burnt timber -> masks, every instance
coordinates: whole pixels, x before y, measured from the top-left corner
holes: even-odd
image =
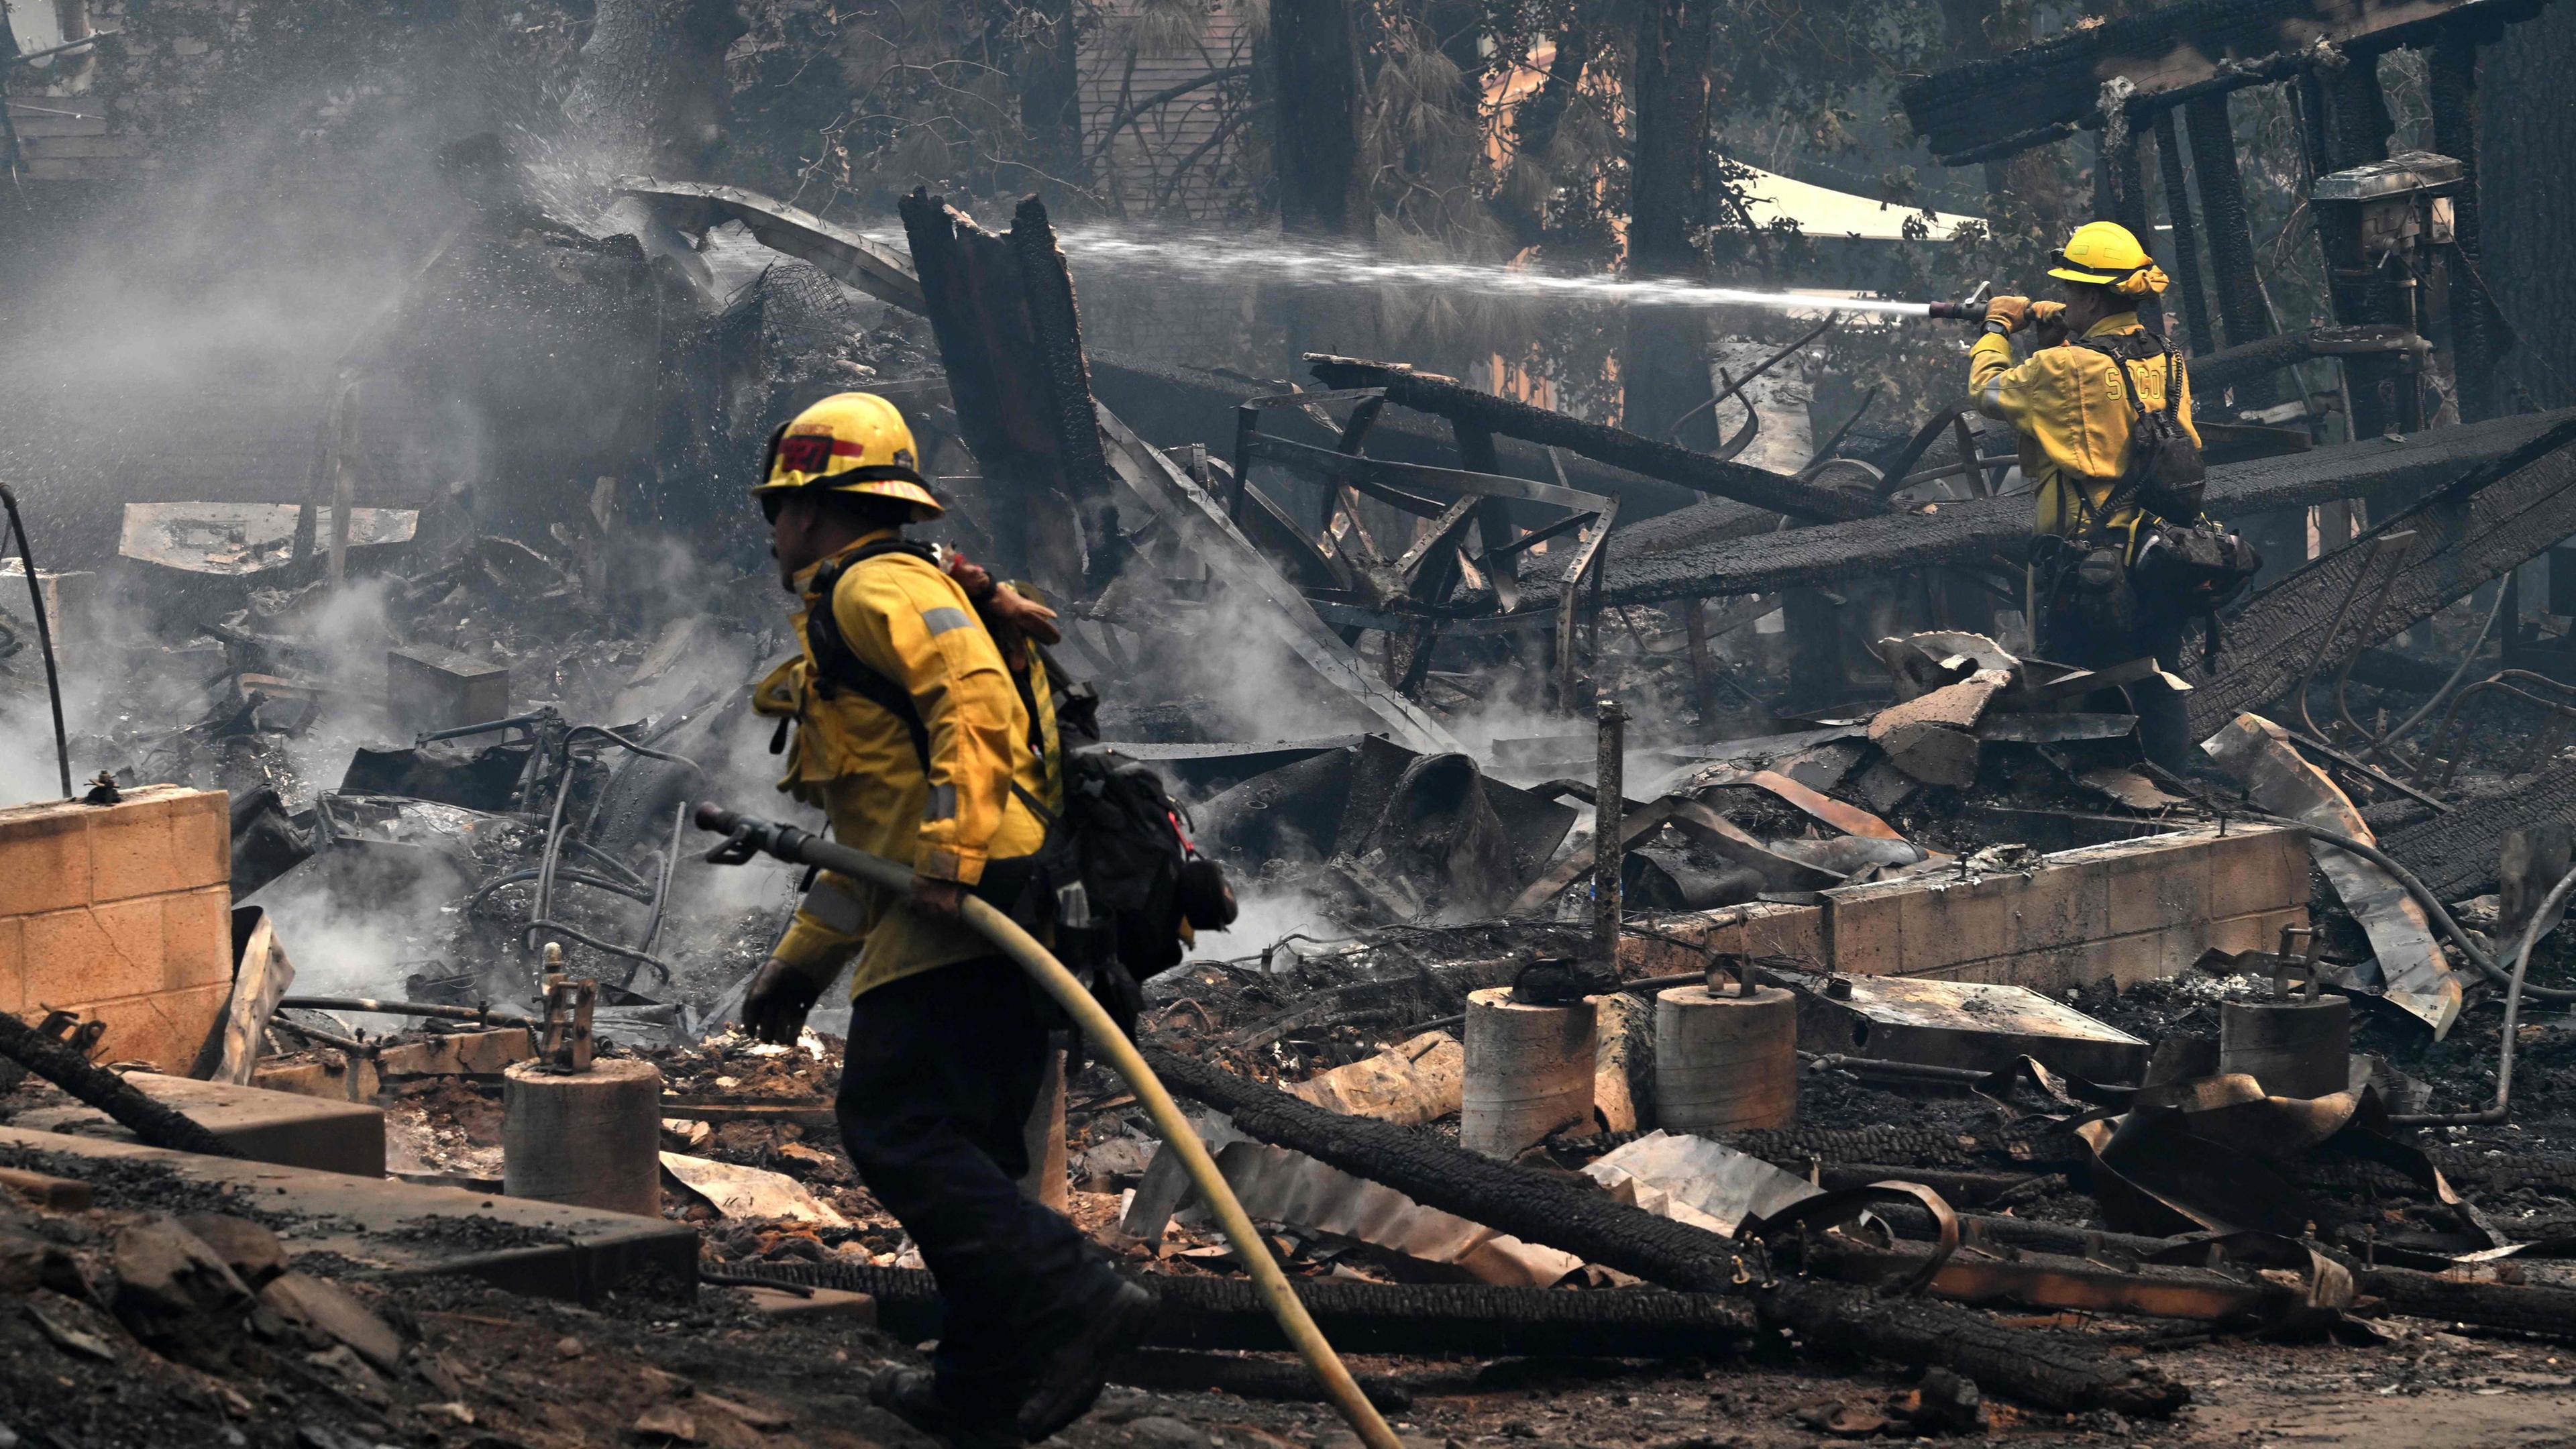
[[[1846,572],[2003,558],[2018,567],[2032,524],[2030,500],[2025,496],[1943,504],[1934,515],[1902,514],[1692,545],[1648,555],[1612,553],[1600,599],[1606,605],[1645,604],[1685,598],[1772,592],[1784,587],[1826,583]],[[2210,469],[2207,507],[2221,519],[2342,499],[2386,488],[2419,491],[2445,486],[2576,416],[2575,411],[2527,415],[2391,439],[2376,439]],[[1536,577],[1523,581],[1522,608],[1529,611],[1553,599],[1556,582]],[[1475,600],[1462,593],[1459,606],[1472,611]],[[2539,539],[2534,550],[2564,533]]]
[[[1326,1111],[1203,1062],[1147,1047],[1148,1063],[1173,1091],[1225,1112],[1246,1133],[1394,1188],[1417,1201],[1675,1288],[1746,1295],[1767,1324],[1830,1350],[1920,1366],[1942,1365],[2033,1403],[2071,1412],[2106,1407],[2125,1414],[2167,1415],[2189,1400],[2188,1391],[2148,1366],[2125,1363],[2063,1338],[2011,1327],[1984,1315],[1943,1303],[1884,1299],[1850,1288],[1770,1273],[1755,1248],[1509,1164],[1477,1156],[1425,1132]]]
[[[2240,711],[2260,708],[2307,676],[2337,667],[2358,650],[2377,644],[2576,532],[2576,449],[2562,446],[2463,497],[2446,489],[2399,513],[2348,546],[2310,563],[2255,595],[2226,626],[2238,643],[2215,676],[2195,675],[2189,710],[2195,739],[2218,729]],[[2371,569],[2374,550],[2358,546],[2372,539],[2412,532],[2391,583],[2387,568]],[[2380,600],[2385,582],[2384,602],[2356,606],[2369,615],[2334,623],[2349,598]],[[2475,430],[2461,427],[2422,436],[2441,441]],[[2475,477],[2452,482],[2474,487]]]
[[[2135,88],[2125,105],[2131,120],[2189,100],[2287,79],[2312,61],[2320,42],[2360,59],[2396,48],[2429,45],[2451,24],[2497,27],[2529,18],[2546,0],[2188,0],[2063,33],[2004,55],[1952,67],[1906,86],[1899,96],[1911,123],[1945,164],[1959,165],[2003,156],[2102,126],[2105,87],[2121,81]]]
[[[1884,507],[1869,497],[1815,487],[1780,474],[1699,453],[1624,430],[1579,419],[1393,365],[1311,354],[1312,374],[1328,388],[1385,388],[1388,402],[1501,436],[1563,449],[1586,458],[1806,521],[1832,523],[1880,513]]]

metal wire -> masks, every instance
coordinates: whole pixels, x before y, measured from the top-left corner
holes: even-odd
[[[2442,755],[2461,710],[2471,698],[2484,691],[2500,691],[2550,711],[2558,718],[2576,716],[2576,707],[2538,697],[2504,681],[2520,678],[2576,698],[2576,688],[2526,670],[2508,669],[2463,690],[2453,700],[2414,777],[2420,781]],[[2459,761],[2454,757],[2446,761],[2443,773],[2435,788],[2448,788],[2456,774]]]
[[[2496,626],[2506,601],[2506,591],[2500,585],[2496,600],[2477,636],[2471,643],[2454,672],[2414,714],[2362,750],[2358,757],[2365,762],[2399,742],[2433,712],[2469,672],[2485,642]]]
[[[593,887],[648,904],[653,900],[652,892],[647,888],[580,871],[559,868],[556,879]],[[460,913],[470,913],[497,890],[510,885],[523,883],[536,879],[540,871],[534,867],[507,873],[485,882],[459,907]]]
[[[2545,897],[2526,927],[2515,954],[2514,966],[2507,988],[2499,1049],[2496,1095],[2493,1104],[2482,1112],[2455,1114],[2424,1114],[2393,1116],[2389,1120],[2400,1125],[2479,1125],[2504,1122],[2508,1116],[2520,1003],[2526,991],[2525,981],[2531,955],[2540,937],[2555,924],[2553,917],[2563,908],[2572,891],[2576,891],[2576,871],[2569,872]]]

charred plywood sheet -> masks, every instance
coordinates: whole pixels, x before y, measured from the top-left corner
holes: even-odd
[[[1799,994],[1799,1046],[1808,1052],[1998,1072],[2025,1054],[2058,1072],[2109,1083],[2142,1081],[2152,1045],[2035,991],[2013,985],[1892,977],[1787,978]]]

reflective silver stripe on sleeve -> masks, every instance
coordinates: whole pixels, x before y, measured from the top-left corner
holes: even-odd
[[[1999,411],[2001,404],[2001,376],[1997,375],[1984,384],[1981,394],[1981,407],[1991,411]]]
[[[865,912],[863,904],[835,876],[819,876],[806,893],[802,906],[804,913],[827,928],[845,935],[857,934],[864,927]]]
[[[923,611],[922,617],[930,633],[934,636],[956,629],[967,627],[972,622],[968,613],[953,607],[939,607]]]
[[[956,786],[950,782],[930,786],[924,816],[925,821],[943,821],[955,819],[958,813],[958,795]]]

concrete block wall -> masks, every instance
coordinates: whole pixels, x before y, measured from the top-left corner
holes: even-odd
[[[2124,985],[2186,971],[2210,947],[2231,951],[2276,945],[2282,925],[2306,925],[2310,862],[2301,833],[2277,827],[2230,824],[2223,833],[2215,826],[2052,853],[2029,871],[1971,877],[1921,876],[1825,891],[1822,931],[1836,970],[1860,974],[1901,975],[2021,985],[2052,992],[2109,980]]]
[[[2213,826],[2053,853],[2026,872],[1921,875],[1830,890],[1819,907],[1765,903],[1634,922],[1620,947],[1629,974],[1670,974],[1699,968],[1709,951],[1802,959],[1849,974],[1917,976],[2018,985],[2051,993],[2108,980],[2124,985],[2187,971],[2205,950],[2273,949],[2283,925],[2306,925],[2310,859],[2300,831],[2232,823],[2223,831]]]
[[[100,1060],[151,1062],[180,1073],[189,1069],[229,996],[232,969],[229,811],[226,793],[150,785],[127,791],[123,802],[109,807],[54,801],[0,810],[0,1008],[33,1019],[54,1008],[107,1022]]]
[[[1620,943],[1621,966],[1629,975],[1670,975],[1704,968],[1708,953],[1795,959],[1820,967],[1830,962],[1823,932],[1823,911],[1816,907],[1762,902],[1684,915],[1632,919]]]

